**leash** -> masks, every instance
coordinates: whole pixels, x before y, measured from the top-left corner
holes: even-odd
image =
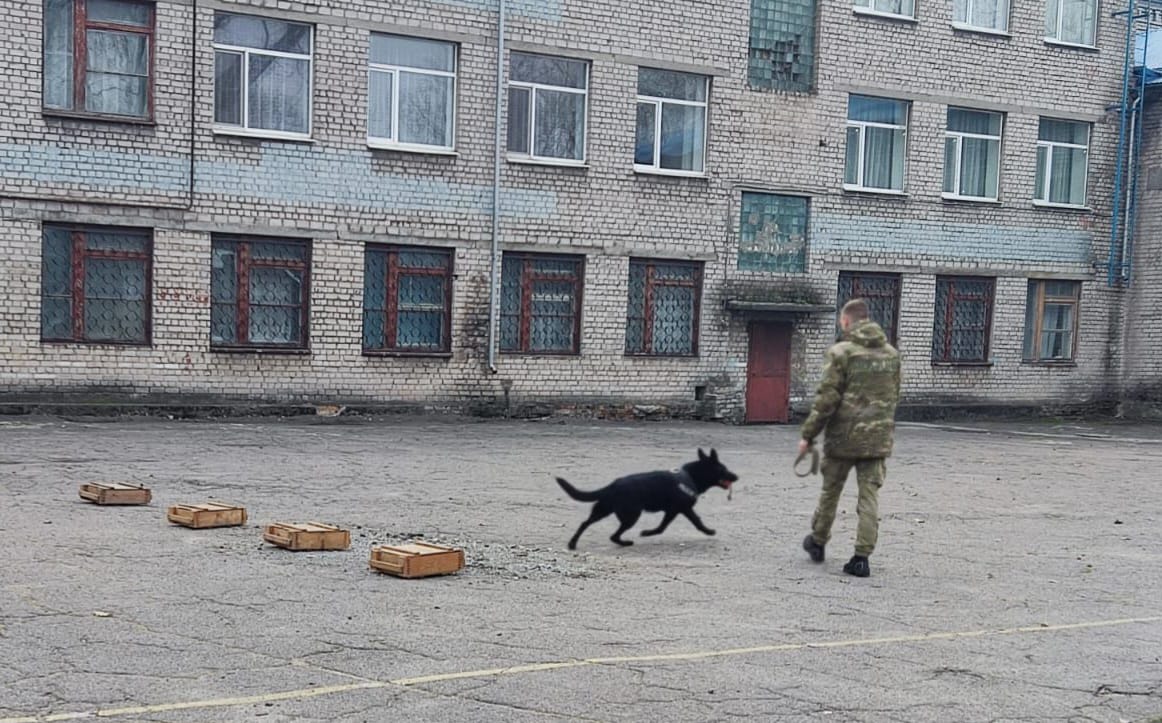
[[[813,444],[807,450],[798,456],[793,465],[793,470],[797,477],[802,478],[819,473],[820,463],[820,454]],[[800,473],[799,466],[809,455],[811,458],[811,465],[808,472]]]

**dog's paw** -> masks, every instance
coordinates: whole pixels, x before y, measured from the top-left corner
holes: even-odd
[[[654,536],[660,533],[656,530],[645,530],[641,532],[641,536],[645,537]]]
[[[706,528],[703,530],[705,534],[709,536],[713,536],[716,535],[716,530],[710,528]]]
[[[634,545],[633,541],[628,540],[616,539],[611,540],[621,546],[626,547]]]
[[[567,546],[569,550],[574,551],[577,549],[577,544],[573,542],[570,542]]]

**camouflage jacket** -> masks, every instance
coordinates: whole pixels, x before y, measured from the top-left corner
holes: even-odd
[[[845,338],[827,351],[823,374],[811,413],[801,428],[801,437],[812,442],[826,428],[824,454],[829,457],[850,459],[881,458],[890,456],[892,450],[896,408],[899,400],[900,376],[900,361],[898,351],[889,344],[883,330],[873,321],[863,321],[851,328]]]

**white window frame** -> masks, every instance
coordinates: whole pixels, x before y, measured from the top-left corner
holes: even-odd
[[[905,121],[903,125],[853,120],[847,118],[845,128],[859,128],[859,139],[857,165],[857,184],[850,184],[845,182],[843,186],[844,190],[865,193],[872,193],[888,195],[904,195],[907,180],[908,162],[908,130],[910,122],[911,105],[909,101],[890,98],[882,99],[905,104]],[[866,128],[882,128],[903,131],[903,151],[904,155],[900,189],[884,188],[865,185],[865,154]],[[846,178],[846,165],[843,173]],[[845,139],[845,154],[846,152],[846,137]]]
[[[1047,0],[1046,13],[1051,4],[1055,4],[1057,8],[1057,21],[1056,34],[1052,36],[1047,36],[1043,39],[1047,43],[1069,47],[1093,49],[1097,48],[1098,14],[1100,7],[1100,0],[1087,0],[1093,4],[1093,42],[1088,44],[1065,40],[1061,38],[1064,15],[1062,11],[1063,0]]]
[[[557,165],[579,167],[587,166],[588,159],[589,117],[589,88],[591,76],[591,65],[589,61],[576,58],[565,59],[585,63],[585,88],[565,87],[547,84],[509,80],[508,87],[525,89],[529,90],[528,143],[528,153],[506,150],[506,158],[510,160],[545,165]],[[540,156],[535,153],[536,127],[536,94],[540,90],[571,93],[584,96],[584,127],[581,141],[582,159],[569,159],[550,156]]]
[[[1045,119],[1073,123],[1084,124],[1087,130],[1086,141],[1085,145],[1057,141],[1037,140],[1036,148],[1046,148],[1046,160],[1043,172],[1043,184],[1044,198],[1034,198],[1034,205],[1047,207],[1081,209],[1088,208],[1088,178],[1090,154],[1089,152],[1092,139],[1093,124],[1066,119],[1047,118]],[[1082,182],[1083,188],[1082,203],[1074,204],[1053,202],[1048,199],[1052,197],[1051,188],[1054,148],[1066,148],[1076,150],[1084,150],[1086,155],[1084,175]]]
[[[952,26],[956,29],[994,35],[1011,36],[1011,15],[1012,9],[1010,0],[965,0],[966,6],[966,16],[964,20],[957,20],[955,14],[955,3],[954,5]],[[974,4],[980,2],[995,2],[1003,5],[1003,13],[998,14],[1004,18],[1004,28],[999,28],[975,25],[972,21]]]
[[[369,60],[368,69],[369,89],[371,74],[376,72],[390,74],[392,78],[391,119],[392,138],[384,138],[372,135],[370,128],[370,107],[368,111],[368,129],[367,146],[375,148],[434,154],[453,154],[455,150],[458,107],[458,75],[460,55],[458,46],[454,43],[424,38],[416,38],[451,45],[453,52],[453,71],[443,71],[388,64],[376,63]],[[400,88],[399,77],[401,72],[424,75],[452,78],[452,101],[450,139],[449,145],[433,145],[410,143],[402,143],[398,141],[399,125],[399,96]]]
[[[952,192],[942,190],[942,197],[946,199],[981,202],[995,202],[999,200],[1002,159],[1001,155],[1005,125],[1005,117],[1003,113],[953,106],[948,109],[999,116],[1000,122],[1000,127],[997,135],[983,134],[948,130],[946,121],[945,139],[952,138],[957,140],[954,181],[955,188]],[[961,180],[963,145],[964,139],[974,139],[996,141],[998,159],[996,184],[997,192],[996,196],[973,196],[961,194]]]
[[[707,175],[706,166],[709,129],[708,107],[710,88],[710,77],[700,76],[705,84],[704,101],[693,101],[637,94],[635,107],[641,104],[654,104],[655,114],[653,154],[654,163],[649,165],[634,163],[634,170],[640,173],[692,177],[703,177]],[[694,171],[661,168],[660,163],[661,129],[662,121],[662,108],[664,104],[695,107],[699,107],[703,109],[702,169]],[[635,149],[636,147],[636,127],[635,129]],[[693,72],[687,75],[700,75]]]
[[[315,28],[313,24],[255,15],[254,17],[307,26],[309,30],[309,54],[303,54],[255,48],[212,42],[215,58],[219,52],[242,56],[241,79],[241,113],[242,125],[231,125],[214,122],[212,128],[214,133],[218,134],[291,140],[312,140],[313,124],[313,96],[314,86],[313,79],[314,65],[313,61]],[[298,133],[249,127],[249,64],[251,55],[256,55],[308,61],[307,82],[307,129],[305,133]],[[243,13],[224,12],[224,14],[238,15]]]
[[[874,16],[916,22],[916,0],[910,0],[912,4],[912,12],[909,14],[889,12],[875,9],[876,0],[854,0],[853,12],[857,14]]]

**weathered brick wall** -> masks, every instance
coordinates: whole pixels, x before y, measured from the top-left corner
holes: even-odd
[[[857,16],[846,1],[822,4],[817,93],[763,93],[746,89],[749,2],[696,1],[627,3],[549,0],[510,3],[509,48],[568,55],[592,60],[586,169],[503,164],[502,248],[584,253],[586,260],[581,356],[572,358],[501,355],[498,376],[483,370],[486,355],[496,22],[491,0],[201,2],[194,29],[189,2],[159,2],[156,125],[141,126],[46,118],[40,109],[40,2],[17,0],[0,7],[12,41],[0,49],[0,66],[14,87],[0,114],[0,248],[9,262],[1,266],[0,390],[14,393],[112,388],[134,393],[198,394],[309,401],[336,399],[462,404],[497,397],[502,379],[512,380],[513,399],[599,399],[688,404],[696,386],[708,385],[728,415],[742,411],[747,346],[746,321],[722,311],[726,298],[801,296],[832,304],[839,270],[886,270],[904,273],[900,321],[909,402],[1029,403],[1080,401],[1114,393],[1109,330],[1119,299],[1093,280],[1094,260],[1104,260],[1111,158],[1116,131],[1103,109],[1115,96],[1120,42],[1112,23],[1101,23],[1098,52],[1054,48],[1042,42],[1042,6],[1015,8],[1011,38],[954,32],[940,8],[924,8],[915,25]],[[138,225],[155,229],[154,331],[151,349],[39,342],[39,224],[46,220]],[[233,138],[212,133],[212,14],[215,7],[315,23],[313,143]],[[209,352],[209,234],[216,232],[285,234],[312,239],[311,353],[300,355]],[[407,33],[459,42],[457,157],[423,155],[367,149],[366,45],[370,31]],[[456,247],[452,359],[368,358],[360,354],[362,244],[371,240]],[[637,66],[671,67],[713,75],[705,180],[635,175],[632,164]],[[637,359],[623,356],[628,260],[633,255],[706,261],[699,359]],[[877,198],[841,191],[847,95],[854,91],[912,100],[905,198]],[[935,273],[997,275],[990,368],[936,368],[929,362]],[[1006,112],[999,204],[963,204],[941,200],[945,111],[949,103]],[[739,206],[743,188],[811,196],[807,271],[801,275],[738,270]],[[1048,210],[1031,206],[1038,115],[1094,120],[1088,212]],[[1025,278],[1045,274],[1085,280],[1077,365],[1055,369],[1021,364]],[[826,315],[801,319],[794,339],[792,401],[800,410],[810,397],[822,352],[834,337],[833,319]],[[189,194],[191,33],[197,32],[193,136],[194,195]]]
[[[1162,299],[1162,145],[1158,136],[1162,128],[1162,105],[1155,98],[1146,105],[1139,187],[1137,224],[1133,247],[1131,280],[1127,295],[1124,349],[1125,401],[1130,412],[1162,411]]]

